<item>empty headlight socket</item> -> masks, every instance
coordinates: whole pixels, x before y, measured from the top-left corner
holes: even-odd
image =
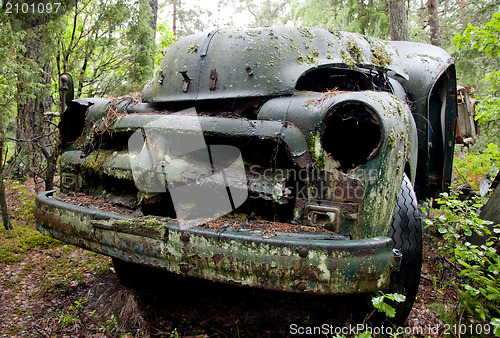
[[[368,106],[359,102],[350,101],[334,107],[325,119],[321,139],[322,146],[328,156],[340,163],[340,169],[344,172],[365,164],[369,161],[377,156],[383,143],[383,132],[380,120],[377,114]]]

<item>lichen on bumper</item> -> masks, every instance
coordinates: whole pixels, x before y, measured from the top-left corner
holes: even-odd
[[[125,260],[162,268],[183,275],[267,289],[294,292],[308,292],[318,294],[347,294],[374,291],[387,285],[394,260],[390,238],[382,237],[360,240],[339,240],[329,234],[279,234],[269,239],[256,231],[230,231],[218,232],[197,227],[182,230],[175,221],[155,217],[135,218],[89,208],[76,206],[56,200],[51,191],[38,195],[36,213],[38,229],[43,233],[75,245]]]

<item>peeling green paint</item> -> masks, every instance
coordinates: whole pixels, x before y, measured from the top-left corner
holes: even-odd
[[[305,240],[287,235],[274,237],[270,242],[262,234],[238,232],[230,230],[219,234],[213,231],[194,228],[183,230],[174,222],[153,217],[115,220],[112,213],[96,212],[87,208],[77,207],[58,202],[45,193],[37,197],[37,227],[43,233],[70,243],[101,253],[125,260],[154,266],[184,275],[274,290],[320,294],[345,294],[374,291],[386,285],[389,281],[393,255],[389,238],[379,238],[355,241],[334,241],[311,237]],[[306,248],[306,256],[300,256],[297,252],[302,248]],[[301,284],[306,287],[297,287]]]

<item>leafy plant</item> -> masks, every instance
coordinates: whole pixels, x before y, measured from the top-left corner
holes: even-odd
[[[497,172],[500,170],[500,148],[495,144],[489,143],[484,150],[470,150],[466,148],[464,150],[465,157],[456,157],[454,161],[454,171],[458,178],[460,183],[469,183],[473,189],[478,190],[480,182],[483,176],[487,174],[491,177],[495,177]]]
[[[64,327],[66,326],[77,325],[81,320],[82,313],[84,308],[84,300],[80,298],[80,299],[77,300],[73,302],[67,311],[62,313],[60,319],[60,325]]]
[[[171,331],[170,336],[170,338],[177,338],[181,337],[181,335],[177,330],[177,328],[175,328]]]
[[[477,51],[481,55],[494,60],[499,58],[500,54],[500,13],[492,14],[491,21],[480,27],[469,24],[462,34],[456,34],[453,42],[457,47],[459,51],[470,49]],[[499,143],[498,132],[500,117],[500,98],[499,94],[500,84],[500,72],[496,69],[486,69],[486,75],[481,81],[486,87],[486,93],[481,99],[476,114],[476,119],[486,128],[482,129],[488,134],[490,141],[493,137]]]
[[[395,317],[396,312],[393,306],[385,302],[386,299],[397,302],[404,302],[406,297],[403,295],[397,293],[387,294],[383,293],[382,291],[378,291],[377,294],[378,296],[371,299],[372,304],[377,311],[384,313],[387,317],[391,318]]]
[[[484,199],[476,198],[471,201],[461,201],[457,195],[442,194],[436,201],[440,207],[437,211],[437,217],[425,220],[426,224],[436,229],[442,235],[441,252],[454,266],[459,275],[451,282],[457,290],[459,298],[460,311],[484,322],[489,318],[499,315],[500,299],[500,257],[496,249],[498,241],[494,235],[500,233],[500,226],[479,218],[477,211],[484,203]]]
[[[491,20],[482,27],[474,26],[469,24],[466,30],[461,34],[456,34],[453,41],[459,49],[470,47],[479,51],[493,58],[496,57],[500,57],[500,13],[496,13],[492,15]]]
[[[158,72],[161,61],[167,50],[169,46],[175,42],[175,36],[173,32],[168,25],[168,22],[165,20],[158,22],[157,27],[157,33],[159,36],[159,42],[156,47],[157,51],[155,55],[155,61],[156,69]]]
[[[106,326],[102,325],[101,324],[100,331],[104,333],[109,332],[118,332],[121,330],[120,329],[117,318],[114,314],[112,314],[109,319],[106,320]]]

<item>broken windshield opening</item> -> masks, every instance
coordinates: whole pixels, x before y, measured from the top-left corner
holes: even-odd
[[[369,90],[393,92],[393,90],[386,73],[387,72],[374,70],[365,70],[357,69],[357,70],[341,68],[331,68],[321,67],[305,72],[297,81],[296,89],[302,91],[313,91],[317,92],[336,91],[362,91]]]

